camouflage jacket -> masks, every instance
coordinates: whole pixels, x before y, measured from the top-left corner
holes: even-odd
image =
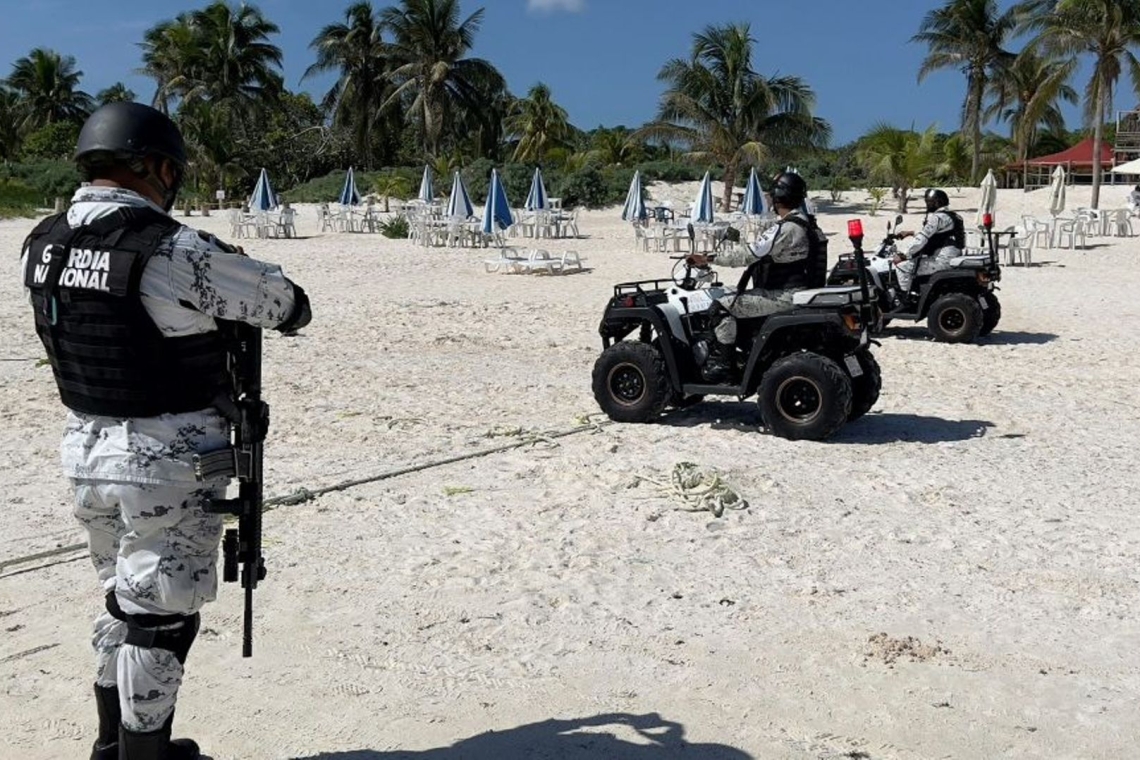
[[[224,251],[213,236],[184,226],[160,247],[144,269],[140,283],[141,299],[148,314],[165,335],[183,336],[216,330],[215,318],[236,319],[266,328],[276,327],[286,320],[294,308],[293,286],[278,266]],[[72,478],[158,484],[195,483],[191,458],[194,453],[219,449],[229,443],[229,423],[211,407],[197,412],[146,418],[120,419],[85,415],[69,411],[61,447],[64,474]],[[126,205],[162,210],[133,191],[104,187],[85,187],[76,192],[68,212],[68,222],[74,227],[96,220]],[[26,266],[27,250],[22,253],[21,274]]]

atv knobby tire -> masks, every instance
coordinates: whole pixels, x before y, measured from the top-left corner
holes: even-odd
[[[847,420],[852,408],[852,385],[848,374],[831,359],[815,353],[802,352],[779,359],[763,374],[758,393],[758,401],[765,426],[775,435],[792,440],[823,440],[834,434]]]
[[[976,296],[962,293],[951,293],[938,298],[930,308],[928,316],[928,329],[937,341],[949,343],[969,343],[974,341],[982,331],[983,311]]]
[[[658,350],[645,342],[619,341],[604,351],[597,360],[593,369],[592,382],[594,396],[600,407],[612,420],[620,422],[647,422],[660,416],[672,392],[663,358]]]
[[[861,376],[851,379],[852,391],[852,401],[851,410],[848,416],[848,421],[853,421],[863,416],[872,409],[879,399],[882,383],[880,367],[871,351],[861,351],[856,355],[863,373]]]
[[[979,332],[979,336],[987,336],[993,331],[1000,321],[1002,315],[1000,302],[996,296],[991,292],[987,292],[982,295],[987,304],[987,308],[983,310],[983,317],[981,330]]]

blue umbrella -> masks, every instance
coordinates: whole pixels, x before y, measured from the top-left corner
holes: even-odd
[[[547,195],[540,168],[536,168],[528,196],[524,205],[525,210],[530,211],[545,210],[547,206]]]
[[[351,167],[348,171],[345,183],[339,198],[340,205],[345,206],[354,206],[360,204],[361,198],[356,185],[354,175],[354,171]]]
[[[482,222],[482,233],[489,235],[495,232],[494,227],[497,223],[499,230],[505,229],[513,224],[513,220],[505,190],[500,180],[497,170],[493,169]]]
[[[418,198],[426,203],[431,203],[434,199],[434,189],[432,171],[429,165],[425,165],[424,172],[419,192]]]
[[[767,202],[758,177],[755,166],[751,170],[740,210],[745,214],[751,216],[760,216],[768,213]]]
[[[278,201],[271,187],[266,169],[262,168],[259,178],[249,202],[250,210],[265,212],[277,207]]]
[[[621,218],[625,221],[643,220],[647,218],[648,213],[644,199],[641,180],[639,171],[635,171],[626,199]]]
[[[461,176],[460,172],[456,171],[454,177],[449,203],[447,209],[447,217],[451,219],[466,220],[474,215],[474,209],[467,190]]]
[[[711,224],[714,220],[714,208],[710,175],[707,171],[701,183],[697,199],[695,203],[692,215],[692,221],[695,223],[707,223]]]

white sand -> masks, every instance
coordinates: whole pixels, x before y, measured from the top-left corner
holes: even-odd
[[[1140,714],[1140,524],[1138,518],[1140,239],[1106,239],[1085,252],[1037,251],[1037,267],[1004,269],[1004,320],[992,337],[975,346],[934,345],[916,326],[878,348],[886,385],[877,410],[826,444],[788,442],[758,433],[754,403],[710,403],[649,426],[620,426],[352,489],[266,515],[268,579],[257,593],[255,659],[239,658],[241,593],[230,584],[204,613],[204,629],[190,659],[176,723],[216,758],[556,758],[1123,757],[1135,754]],[[377,236],[316,234],[313,211],[303,208],[300,241],[246,241],[251,254],[280,262],[311,293],[316,319],[300,338],[267,337],[265,378],[274,418],[267,453],[267,494],[274,495],[493,445],[496,427],[560,430],[596,408],[589,386],[599,319],[614,282],[669,274],[663,254],[638,252],[616,209],[583,215],[583,240],[549,242],[549,250],[580,250],[592,271],[567,278],[484,274],[485,251],[428,251]],[[101,600],[85,559],[14,575],[36,563],[0,572],[0,757],[84,757],[94,730],[88,624]],[[63,418],[48,367],[0,361],[0,561],[78,541],[56,455]],[[661,475],[683,459],[718,467],[753,504],[722,518],[676,511],[634,475]],[[14,265],[28,221],[4,221],[0,240],[11,264],[0,282],[0,358],[41,357]],[[1045,191],[1001,191],[998,222],[1012,224],[1024,209],[1043,215],[1049,199]],[[825,228],[837,233],[857,211],[876,241],[889,214],[870,220],[853,192],[841,214],[820,203]],[[956,208],[970,210],[978,192],[950,190]],[[1125,189],[1108,187],[1104,206],[1120,203]],[[1087,187],[1070,191],[1070,206],[1088,202]],[[190,220],[225,234],[224,219]],[[657,194],[686,201],[692,192],[675,188]]]

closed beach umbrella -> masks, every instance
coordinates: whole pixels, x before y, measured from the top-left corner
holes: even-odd
[[[455,171],[447,212],[447,218],[457,220],[466,220],[474,215],[474,209],[467,190],[461,176],[460,172]]]
[[[752,167],[740,209],[747,216],[761,216],[768,213],[767,203],[755,167]]]
[[[513,220],[505,190],[498,175],[497,170],[492,170],[492,174],[482,222],[482,232],[489,235],[494,233],[496,224],[500,230],[505,229],[513,224]]]
[[[1052,176],[1052,180],[1050,190],[1050,213],[1055,217],[1064,212],[1066,204],[1066,196],[1065,171],[1063,167],[1057,166]]]
[[[354,206],[360,204],[361,198],[356,185],[354,175],[354,171],[351,167],[348,171],[345,183],[339,198],[340,205],[345,206]]]
[[[259,178],[249,202],[250,210],[265,212],[273,209],[278,206],[277,198],[273,192],[266,169],[262,168]]]
[[[984,216],[987,214],[993,214],[996,207],[997,189],[996,180],[992,170],[989,170],[980,187],[981,191],[981,197],[975,225],[980,228],[984,226]]]
[[[524,208],[529,211],[544,210],[548,207],[547,198],[547,193],[545,188],[541,170],[536,167],[533,177],[529,193],[525,202]]]
[[[707,223],[711,224],[714,220],[714,209],[710,175],[707,171],[701,183],[697,199],[694,204],[692,215],[692,221],[696,223]]]
[[[625,221],[631,222],[645,220],[648,214],[643,195],[642,185],[639,171],[635,171],[626,199],[621,218]]]
[[[429,165],[425,165],[422,181],[419,191],[418,198],[426,203],[431,203],[434,199],[434,190],[432,170]]]

